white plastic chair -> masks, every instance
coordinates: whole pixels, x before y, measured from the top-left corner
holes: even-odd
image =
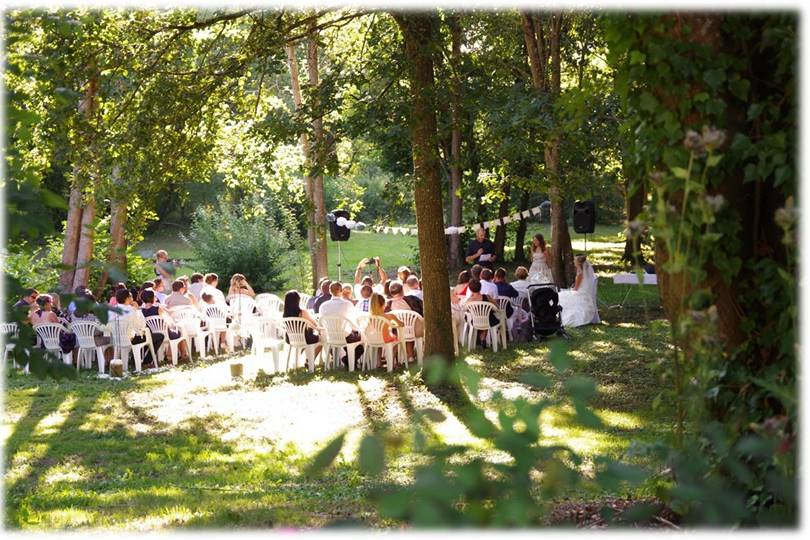
[[[89,320],[74,321],[71,325],[71,329],[77,338],[78,349],[77,364],[77,371],[84,362],[89,370],[92,366],[92,360],[95,353],[97,361],[99,374],[103,374],[105,370],[105,364],[104,351],[110,348],[111,344],[96,345],[95,340],[95,334],[99,330],[100,326],[97,322]]]
[[[208,305],[205,309],[205,315],[207,323],[207,328],[212,332],[215,354],[219,355],[220,336],[224,334],[226,343],[227,351],[232,354],[234,350],[235,335],[227,321],[229,314],[226,308],[220,305]]]
[[[495,305],[489,302],[481,301],[473,301],[465,304],[465,323],[462,338],[466,343],[467,350],[474,350],[477,340],[476,338],[479,331],[487,330],[487,340],[494,353],[497,352],[498,343],[499,339],[497,335],[498,328],[490,327],[489,315],[497,310]]]
[[[417,322],[420,322],[424,333],[424,318],[418,313],[411,310],[392,310],[391,314],[395,315],[404,325],[402,339],[404,343],[413,342],[417,361],[420,368],[423,364],[424,344],[424,338],[416,336],[416,329]]]
[[[160,315],[156,315],[145,318],[147,326],[153,334],[158,333],[162,334],[164,338],[157,352],[158,356],[158,362],[162,362],[165,358],[165,350],[169,346],[172,356],[172,363],[175,367],[178,363],[179,353],[179,344],[184,340],[186,341],[188,350],[191,351],[191,344],[190,339],[182,326],[179,329],[181,336],[175,339],[170,339],[169,334],[167,321]]]
[[[364,332],[365,344],[366,345],[363,357],[363,370],[370,368],[375,362],[377,350],[382,350],[385,356],[388,372],[393,372],[393,351],[395,346],[400,347],[400,354],[404,357],[404,343],[402,340],[402,331],[398,336],[398,340],[387,343],[384,340],[384,328],[389,327],[389,333],[391,328],[395,328],[394,324],[385,317],[377,316],[370,316]]]
[[[591,324],[601,324],[601,319],[599,315],[597,298],[598,276],[595,275],[593,279],[593,298],[595,309],[596,307],[594,317],[591,322]]]
[[[107,323],[110,330],[112,344],[114,352],[113,357],[119,359],[123,362],[123,367],[124,371],[128,371],[129,356],[131,351],[135,364],[136,372],[140,372],[145,354],[145,349],[148,347],[152,353],[152,357],[157,361],[157,357],[152,344],[151,335],[148,330],[144,333],[146,341],[136,344],[131,343],[132,336],[134,332],[130,331],[129,325],[126,321],[114,320]]]
[[[273,317],[280,320],[283,310],[284,302],[275,295],[268,294],[260,300],[257,296],[256,305],[262,316],[266,316]]]
[[[279,356],[284,342],[279,337],[279,321],[269,317],[262,317],[253,328],[251,349],[251,353],[255,356],[263,354],[266,349],[270,348],[273,356],[274,369],[276,373],[280,371],[280,365]]]
[[[499,296],[496,300],[498,305],[499,315],[501,322],[499,326],[499,333],[504,349],[507,349],[507,335],[512,342],[514,338],[512,331],[513,318],[507,317],[507,306],[512,306],[513,310],[513,317],[515,312],[512,298],[503,296]]]
[[[299,291],[300,303],[299,301],[299,306],[302,310],[307,308],[307,304],[312,297],[313,296],[305,293],[300,293]]]
[[[343,349],[346,348],[348,355],[348,369],[350,372],[354,371],[357,347],[364,344],[362,338],[359,342],[347,343],[346,338],[347,334],[352,330],[359,331],[359,328],[346,318],[338,315],[320,317],[319,324],[326,337],[326,355],[324,358],[324,363],[325,369],[338,367],[341,359]]]
[[[207,355],[206,338],[211,337],[212,333],[207,327],[203,329],[202,325],[205,321],[202,315],[196,310],[183,310],[173,313],[172,316],[176,323],[183,327],[189,340],[193,340],[193,342],[201,359],[206,359]],[[192,354],[191,347],[189,347],[189,358]]]
[[[295,362],[295,367],[298,367],[301,351],[306,354],[309,371],[314,373],[315,362],[316,358],[315,354],[315,350],[320,343],[310,344],[306,343],[305,334],[306,329],[310,326],[308,320],[298,317],[282,318],[282,321],[286,336],[289,342],[289,346],[286,369],[289,370],[290,358],[294,354]]]
[[[12,322],[10,323],[0,323],[0,333],[3,337],[4,349],[4,363],[6,363],[9,355],[15,348],[15,343],[11,343],[9,342],[11,338],[18,339],[18,328],[17,323]],[[16,360],[13,357],[13,367],[17,368]],[[28,366],[26,363],[25,369],[25,373],[28,373]]]
[[[49,323],[34,326],[35,331],[44,345],[46,350],[61,357],[64,363],[69,365],[72,364],[72,353],[62,353],[59,341],[59,337],[62,332],[67,332],[67,329],[61,324]]]

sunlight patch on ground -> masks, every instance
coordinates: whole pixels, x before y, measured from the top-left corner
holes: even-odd
[[[52,467],[44,474],[43,481],[45,484],[68,483],[78,482],[89,478],[91,471],[79,463],[71,462],[69,463],[61,463]]]
[[[95,522],[95,517],[93,513],[73,507],[69,508],[52,510],[43,512],[42,516],[46,522],[42,524],[47,528],[54,528],[77,527],[91,524]]]
[[[24,448],[15,452],[11,460],[10,467],[6,470],[4,475],[7,491],[21,479],[31,474],[33,465],[37,461],[43,457],[50,448],[50,444],[46,443],[28,443]]]
[[[63,401],[57,409],[41,419],[33,431],[34,436],[52,435],[56,434],[67,419],[69,414],[73,409],[78,401],[76,396],[70,395]]]
[[[568,407],[556,407],[545,409],[540,416],[542,440],[545,444],[564,444],[580,455],[592,456],[610,453],[614,453],[622,448],[627,441],[619,437],[608,429],[592,429],[577,425],[572,418],[573,410]],[[639,428],[642,424],[640,420],[632,414],[602,410],[596,412],[607,428],[612,428],[622,430]]]

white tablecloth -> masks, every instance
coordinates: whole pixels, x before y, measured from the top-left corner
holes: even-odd
[[[633,273],[621,273],[613,276],[613,280],[615,284],[624,284],[635,285],[639,284],[639,280],[637,274]],[[642,284],[649,285],[657,285],[657,275],[654,274],[642,273],[643,280]]]

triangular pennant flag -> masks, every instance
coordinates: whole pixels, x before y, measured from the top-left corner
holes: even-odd
[[[512,221],[517,221],[521,220],[521,214],[519,211],[511,216]]]
[[[527,218],[530,217],[531,214],[529,210],[525,210],[521,212],[521,214],[523,218]]]
[[[386,226],[387,227],[384,227],[383,231],[386,235],[387,234],[390,232],[390,227]]]
[[[473,231],[477,231],[478,229],[482,228],[480,223],[476,223],[472,225],[472,227]]]
[[[540,213],[540,206],[531,209],[532,216]]]
[[[451,227],[448,227],[444,229],[445,236],[451,234]]]
[[[466,230],[466,226],[461,226],[457,228],[460,234],[465,232]]]
[[[410,229],[410,234],[414,236],[416,236],[418,232],[419,231],[415,228],[411,228],[413,229]]]
[[[505,217],[500,220],[504,223],[502,224],[507,224],[512,222],[512,218],[508,216]]]

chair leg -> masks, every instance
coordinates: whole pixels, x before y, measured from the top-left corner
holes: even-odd
[[[347,347],[348,359],[348,368],[349,372],[353,372],[355,367],[355,359],[357,347]]]
[[[315,365],[314,350],[308,346],[306,349],[306,356],[308,367],[310,373],[314,373]]]
[[[423,364],[424,347],[424,343],[423,338],[417,338],[414,345],[418,364],[421,367]]]
[[[278,373],[280,368],[279,361],[279,345],[275,344],[272,348],[273,361],[274,365],[274,373]]]
[[[387,344],[385,347],[385,355],[387,366],[387,370],[390,374],[393,370],[393,344]]]
[[[284,371],[289,371],[290,369],[290,361],[292,353],[293,348],[292,347],[288,347],[288,352],[286,362],[286,370]]]

